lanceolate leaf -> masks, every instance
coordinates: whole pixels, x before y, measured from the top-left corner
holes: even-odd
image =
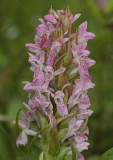
[[[32,160],[36,160],[32,158],[32,157],[29,152],[26,148],[27,147],[19,147],[18,149],[19,153],[21,153],[22,158],[25,160],[31,160],[31,157],[32,159]]]
[[[43,115],[40,113],[38,113],[38,116],[41,127],[41,129],[45,128],[48,124],[47,118]]]
[[[41,133],[45,131],[50,127],[48,125],[47,127],[39,131],[33,138],[30,145],[30,152],[32,152],[32,148],[36,140]]]
[[[56,65],[59,61],[60,63],[60,61],[66,54],[66,53],[62,55],[55,61],[54,65]]]
[[[59,118],[57,121],[57,125],[62,122],[71,117],[73,118],[75,115],[75,113],[71,113],[73,114],[68,114],[67,116]]]
[[[43,152],[42,152],[39,157],[39,160],[43,160]]]
[[[75,160],[76,158],[76,153],[75,149],[71,140],[69,140],[71,146],[72,154],[72,160]]]
[[[68,132],[68,128],[62,128],[64,129],[60,129],[58,133],[59,135],[59,139],[61,140]]]
[[[87,117],[81,130],[82,133],[85,129],[87,125],[88,121],[88,117]]]
[[[113,160],[113,148],[110,149],[103,154],[99,159],[100,160]]]
[[[60,146],[59,142],[59,138],[56,125],[55,126],[55,122],[54,124],[51,132],[51,138],[48,152],[49,154],[55,156],[59,151]]]
[[[50,127],[48,125],[47,127],[39,131],[33,138],[30,145],[30,151],[32,159],[32,160],[36,160],[32,154],[32,148],[39,135],[44,132]]]
[[[67,128],[68,126],[69,121],[73,120],[71,119],[75,117],[75,113],[71,113],[73,114],[70,114],[66,116],[59,119],[58,118],[57,124],[61,125],[60,126],[60,130],[62,128]]]
[[[15,154],[15,152],[10,141],[6,132],[0,124],[0,160],[17,160]]]
[[[70,147],[65,147],[61,149],[60,152],[57,157],[56,160],[64,160],[64,159],[66,155],[71,149]]]

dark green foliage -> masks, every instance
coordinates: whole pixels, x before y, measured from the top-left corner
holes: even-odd
[[[103,154],[99,159],[100,160],[112,160],[113,158],[113,148],[110,149]]]

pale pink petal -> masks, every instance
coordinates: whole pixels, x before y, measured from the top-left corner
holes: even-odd
[[[24,106],[30,111],[32,111],[31,108],[27,103],[23,102]]]
[[[81,110],[81,111],[77,116],[78,119],[85,119],[90,116],[92,115],[93,111],[91,110]]]
[[[37,35],[35,35],[35,44],[40,45],[41,42],[41,38]]]
[[[42,24],[38,25],[37,29],[41,30],[41,31],[46,33],[47,31],[48,33],[48,26],[45,24]]]
[[[46,20],[54,24],[55,24],[57,23],[57,19],[51,14],[47,14],[49,15],[45,15],[44,18]]]
[[[80,52],[79,56],[87,56],[91,53],[87,50],[84,50]]]
[[[29,51],[36,53],[39,49],[39,46],[36,44],[29,43],[25,45],[27,46],[25,47],[27,47]]]
[[[76,158],[76,160],[85,160],[83,155],[80,153],[79,154]]]
[[[85,59],[85,60],[88,68],[92,66],[96,63],[95,61],[89,58]]]
[[[86,108],[90,107],[90,102],[89,98],[86,93],[83,93],[79,99],[78,103],[78,107],[81,109],[88,109]]]
[[[49,28],[49,32],[52,33],[55,31],[55,27],[51,24],[53,23],[47,22],[48,28]]]
[[[69,113],[68,112],[66,105],[62,102],[57,102],[56,106],[57,104],[57,112],[60,114],[58,115],[65,116]]]
[[[59,52],[61,48],[61,43],[57,41],[53,42],[53,43],[51,47],[51,51],[52,50],[55,52]]]
[[[64,98],[64,93],[61,91],[57,91],[56,93],[55,91],[54,98],[54,99],[63,98]]]
[[[50,52],[52,53],[49,53],[47,60],[47,65],[52,66],[53,66],[55,57],[56,55],[55,56],[54,52]]]
[[[43,25],[45,22],[43,19],[39,18],[38,19]]]
[[[60,74],[65,72],[66,68],[64,67],[63,67],[59,69],[54,72],[55,77],[56,76]]]
[[[52,66],[46,66],[44,70],[46,73],[50,73],[51,75],[54,74],[54,70]]]
[[[42,63],[38,57],[30,53],[28,53],[30,57],[29,58],[29,62],[33,65],[38,66],[36,65],[41,65]]]
[[[34,120],[34,119],[30,112],[25,112],[25,110],[22,110],[21,113],[22,120],[26,122],[30,122]]]
[[[33,90],[37,91],[38,90],[38,86],[36,86],[36,84],[28,82],[24,87],[24,90]]]
[[[87,21],[83,22],[79,27],[79,32],[82,33],[80,32],[85,32],[87,28]]]
[[[82,143],[87,140],[89,139],[82,133],[83,132],[77,131],[74,137],[75,142],[78,143]]]
[[[62,44],[63,44],[69,40],[68,38],[64,38],[61,43]]]
[[[79,152],[82,152],[83,150],[87,150],[89,145],[91,145],[87,142],[82,142],[84,143],[80,143],[76,144],[76,147]]]
[[[37,26],[39,27],[36,28],[36,32],[41,38],[44,34],[48,34],[49,30],[47,25],[44,23]]]
[[[26,122],[23,122],[21,119],[20,121],[19,119],[18,124],[21,129],[25,129],[26,127]],[[15,126],[16,122],[14,119],[12,122]]]
[[[73,23],[82,15],[80,14],[76,14],[73,18],[71,22],[72,23]]]
[[[88,77],[84,77],[83,90],[86,90],[90,88],[94,88],[95,84],[94,84],[90,81]]]
[[[79,68],[76,68],[72,70],[69,74],[70,77],[71,75],[77,73],[78,69]]]
[[[85,134],[89,135],[89,128],[87,126],[83,132]]]
[[[69,129],[70,131],[74,131],[74,132],[78,130],[82,125],[84,121],[83,120],[79,120],[75,118],[73,118],[69,123]]]
[[[38,133],[30,129],[25,129],[24,131],[26,134],[27,135],[28,135],[34,136]]]
[[[44,33],[41,40],[40,47],[42,49],[51,47],[50,46],[50,39],[46,37],[48,36],[45,34]]]
[[[53,125],[53,114],[51,112],[49,115],[48,113],[48,117],[50,122],[50,126],[52,129]]]
[[[95,37],[95,35],[94,34],[90,32],[87,32],[83,34],[83,37],[88,41],[90,39],[96,38]]]
[[[17,138],[16,143],[17,147],[21,146],[25,146],[28,142],[27,136],[26,135],[24,131],[22,132],[21,132]]]
[[[62,91],[67,87],[71,85],[72,84],[68,83],[66,84],[62,87]]]

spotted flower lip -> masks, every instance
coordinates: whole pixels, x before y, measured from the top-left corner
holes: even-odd
[[[86,31],[87,27],[87,21],[86,21],[80,25],[78,29],[79,30],[78,35],[78,43],[82,43],[86,41],[86,42],[90,39],[96,38],[95,37],[95,35],[93,33],[89,32]]]
[[[83,142],[83,143],[76,144],[75,147],[79,150],[77,151],[82,152],[83,150],[87,150],[89,145],[91,145],[87,142]]]
[[[78,130],[79,130],[82,125],[84,121],[82,120],[78,120],[75,118],[74,118],[70,121],[69,126],[69,130],[74,132]]]
[[[57,19],[51,14],[47,14],[49,15],[45,15],[44,18],[46,20],[49,22],[53,23],[51,24],[56,24],[57,23]]]
[[[59,52],[61,48],[61,46],[62,44],[56,40],[55,43],[54,41],[51,47],[51,50],[54,52]]]
[[[40,54],[40,47],[36,44],[29,43],[27,44],[26,45],[26,46],[29,50],[30,51],[34,53],[35,53],[39,52]]]
[[[93,112],[90,108],[91,104],[88,95],[88,91],[90,88],[94,88],[95,84],[91,82],[91,77],[88,69],[96,63],[95,61],[89,58],[90,52],[87,46],[89,40],[94,38],[96,36],[92,33],[87,31],[87,21],[84,22],[75,28],[76,32],[77,33],[71,34],[71,27],[74,22],[82,15],[78,14],[73,15],[70,10],[69,5],[66,11],[63,9],[55,11],[52,8],[48,11],[50,12],[43,17],[45,19],[39,18],[40,23],[36,29],[36,33],[34,39],[34,43],[27,43],[25,47],[29,50],[28,54],[29,56],[28,60],[31,65],[30,69],[33,73],[32,81],[24,81],[24,90],[28,92],[28,102],[23,103],[25,110],[21,110],[21,120],[18,121],[18,125],[21,131],[17,138],[16,142],[17,146],[25,146],[28,142],[28,136],[35,136],[38,129],[40,133],[40,141],[43,141],[44,146],[48,145],[47,147],[48,149],[51,144],[51,148],[56,147],[55,142],[50,142],[53,133],[55,128],[55,141],[59,142],[59,146],[54,150],[60,149],[58,153],[62,150],[63,143],[71,139],[76,152],[76,160],[85,160],[85,159],[81,152],[88,149],[89,143],[88,141],[89,129],[86,123],[89,116],[91,116]],[[42,144],[41,149],[44,155],[45,159],[48,154]],[[16,124],[16,121],[13,121],[13,124]],[[45,131],[44,129],[49,129],[49,131]],[[61,136],[61,139],[56,139],[58,138]],[[51,150],[52,156],[54,154]],[[57,134],[61,134],[59,137]],[[70,147],[70,144],[66,147]],[[55,156],[54,159],[58,159]]]
[[[38,133],[34,131],[29,129],[25,129],[25,130],[21,132],[17,138],[17,139],[16,143],[18,147],[21,146],[25,146],[28,142],[27,134],[28,135],[34,136]]]
[[[55,100],[56,99],[65,97],[64,96],[64,93],[61,91],[57,91],[54,95]]]
[[[71,24],[75,22],[81,15],[82,14],[77,14],[73,17],[72,13],[70,17],[70,22]]]
[[[55,52],[51,51],[48,56],[47,61],[47,65],[49,66],[53,66],[56,55],[57,57],[57,52]]]
[[[89,139],[82,133],[83,132],[77,131],[74,137],[75,142],[78,143],[82,143],[87,140]]]
[[[65,102],[60,101],[62,102],[58,102],[57,100],[55,101],[57,106],[57,111],[59,115],[64,116],[68,115],[68,110],[65,104],[63,103]]]

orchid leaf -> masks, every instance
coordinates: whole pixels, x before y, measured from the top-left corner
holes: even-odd
[[[57,128],[56,124],[55,123],[54,121],[53,126],[51,133],[51,138],[48,152],[49,154],[54,156],[58,153],[60,148],[59,139]]]
[[[68,124],[72,119],[73,118],[75,117],[75,113],[71,113],[73,114],[68,114],[68,115],[59,119],[58,118],[57,124],[59,124],[60,129],[64,128],[68,128]]]
[[[72,159],[72,155],[67,155],[64,160],[71,160]]]
[[[39,112],[38,113],[38,117],[41,127],[41,129],[45,128],[48,124],[47,118]]]
[[[69,118],[72,117],[76,116],[75,115],[75,113],[71,113],[73,114],[69,114],[66,116],[62,117],[58,119],[57,120],[57,125],[63,121],[64,121]]]
[[[69,75],[69,80],[71,80],[75,79],[78,75],[78,73],[76,73],[72,74],[70,77]]]
[[[56,159],[57,160],[64,160],[64,159],[66,155],[71,149],[70,147],[65,147],[63,148],[62,148]]]
[[[71,140],[69,140],[71,146],[72,154],[72,160],[75,160],[76,158],[76,153],[75,149]]]
[[[66,53],[60,56],[60,57],[55,60],[54,66],[59,62],[63,59],[62,58],[66,55]]]
[[[48,126],[48,121],[45,115],[43,115],[40,113],[38,113],[38,119],[40,123],[41,129],[43,129]],[[47,144],[50,139],[50,130],[46,130],[46,132],[42,132],[42,138],[45,144],[46,143]]]
[[[43,152],[42,152],[39,157],[39,160],[43,160]]]
[[[68,128],[62,128],[64,129],[60,129],[58,133],[59,135],[60,141],[68,132]]]
[[[82,133],[85,129],[88,123],[88,117],[87,117],[81,130]]]
[[[32,158],[32,157],[26,147],[21,146],[21,147],[18,148],[19,154],[21,154],[21,156],[22,156],[24,160],[31,160],[31,157],[32,159],[32,160],[36,160]]]
[[[113,148],[110,149],[103,154],[99,159],[100,160],[113,160]]]
[[[47,127],[39,131],[33,138],[30,145],[30,152],[32,156],[32,149],[35,142],[40,134],[46,131],[49,127],[48,125]]]
[[[9,137],[6,132],[0,124],[0,138],[1,136],[0,143],[0,160],[18,160],[16,158],[14,149],[10,141]]]

